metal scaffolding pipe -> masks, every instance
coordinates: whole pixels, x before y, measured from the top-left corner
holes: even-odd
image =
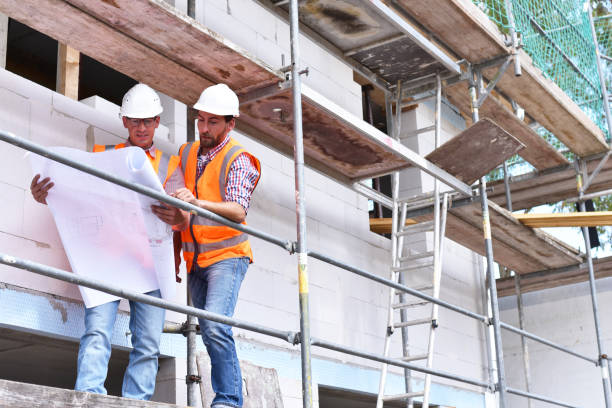
[[[486,187],[486,176],[480,177],[479,187],[481,202],[481,207],[483,222],[483,228],[485,248],[487,264],[487,278],[489,287],[491,308],[492,317],[491,322],[493,329],[497,368],[497,390],[499,393],[499,398],[500,408],[506,408],[506,388],[505,371],[502,345],[496,284],[494,273],[494,261],[491,232],[488,207],[488,203]],[[475,123],[479,121],[479,92],[482,82],[482,76],[480,71],[477,71],[478,84],[470,77],[470,85],[469,89],[471,98],[472,108],[472,122]]]
[[[293,251],[294,244],[290,241],[280,239],[270,234],[258,230],[249,226],[233,222],[212,212],[190,204],[142,185],[128,182],[110,173],[105,172],[91,166],[85,165],[52,151],[47,148],[28,140],[19,138],[11,133],[0,130],[0,140],[16,146],[84,172],[144,195],[189,212],[194,215],[198,215],[217,222],[274,244],[288,251]]]
[[[312,345],[323,348],[336,351],[355,356],[387,364],[441,377],[477,386],[483,387],[489,390],[492,390],[492,385],[484,381],[469,378],[438,370],[430,369],[396,359],[388,358],[374,353],[364,352],[350,348],[320,339],[316,338],[312,338],[311,341]]]
[[[581,228],[585,245],[585,250],[587,261],[589,276],[589,283],[595,328],[598,350],[598,363],[601,367],[602,385],[603,383],[605,403],[606,408],[610,408],[612,401],[610,393],[610,382],[607,357],[603,350],[603,344],[601,336],[598,305],[594,272],[589,235],[587,226]],[[579,205],[581,213],[586,211],[586,210],[584,201],[580,201]],[[582,186],[580,186],[580,194],[582,194]]]
[[[304,154],[302,112],[302,101],[300,63],[299,32],[299,13],[297,0],[290,0],[290,35],[291,57],[291,68],[293,112],[294,150],[295,182],[296,216],[297,240],[296,246],[298,269],[299,309],[300,315],[302,391],[304,408],[311,408],[313,403],[312,392],[311,346],[310,339],[309,291],[308,272],[307,235],[305,197],[306,190],[304,184]]]
[[[547,397],[536,394],[531,393],[508,387],[505,389],[508,393],[525,397],[532,399],[538,400],[560,406],[570,408],[581,408],[581,407],[554,400]]]
[[[4,253],[0,253],[0,263],[9,266],[21,269],[70,283],[102,291],[119,297],[181,313],[221,323],[248,330],[253,331],[284,340],[292,344],[296,344],[297,333],[289,331],[285,331],[247,322],[239,319],[232,318],[219,314],[200,309],[179,304],[155,297],[136,292],[116,286],[94,279],[72,273],[49,266],[40,264],[32,261],[21,259]]]
[[[485,316],[433,297],[414,289],[399,284],[387,279],[371,273],[359,268],[351,266],[322,254],[315,251],[309,250],[308,255],[315,258],[353,273],[371,280],[380,283],[411,295],[426,301],[437,304],[448,309],[456,312],[484,323],[488,323],[489,319]]]
[[[598,360],[588,356],[578,353],[558,344],[552,342],[536,335],[503,322],[500,322],[500,327],[504,329],[548,346],[579,358],[598,365]]]

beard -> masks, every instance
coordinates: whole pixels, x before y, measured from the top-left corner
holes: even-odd
[[[214,137],[211,133],[207,132],[205,133],[200,133],[200,146],[208,148],[213,148],[217,146],[220,142],[221,141],[219,137]]]

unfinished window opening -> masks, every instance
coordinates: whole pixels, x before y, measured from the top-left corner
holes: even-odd
[[[79,100],[87,98],[96,95],[117,105],[121,105],[123,95],[133,86],[138,83],[137,81],[111,68],[84,54],[81,53],[79,83]]]
[[[381,103],[381,91],[376,89],[370,84],[366,83],[362,85],[362,97],[363,119],[381,131],[387,134],[386,117],[385,112]],[[374,189],[390,197],[392,196],[391,185],[391,175],[384,176],[371,179],[370,186]],[[369,218],[385,218],[393,216],[391,210],[371,200],[368,201]],[[382,97],[384,102],[384,95]]]
[[[52,90],[55,90],[56,84],[57,53],[58,45],[57,41],[13,19],[9,19],[7,41],[6,69],[20,76],[30,80]]]

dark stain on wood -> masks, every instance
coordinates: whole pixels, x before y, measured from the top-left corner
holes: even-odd
[[[235,69],[240,72],[244,72],[245,71],[245,67],[244,66],[240,64],[237,64],[233,66],[234,68]]]
[[[227,78],[231,77],[231,73],[229,71],[225,70],[222,69],[217,67],[216,69],[215,67],[215,71],[220,74],[223,78],[223,79],[227,79]]]

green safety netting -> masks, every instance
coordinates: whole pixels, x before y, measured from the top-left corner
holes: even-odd
[[[515,22],[515,27],[523,48],[531,57],[535,65],[543,71],[544,75],[554,81],[605,133],[609,137],[605,117],[595,49],[595,42],[592,35],[588,12],[588,4],[583,0],[509,0]],[[596,33],[601,52],[612,54],[612,18],[604,17],[596,17],[609,14],[611,0],[592,2],[594,8]],[[499,28],[504,33],[510,32],[505,0],[472,0]],[[566,147],[545,129],[540,129],[538,133],[561,151],[567,151]],[[604,63],[604,70],[609,74],[612,69],[612,63]],[[518,159],[513,165],[523,168]]]

